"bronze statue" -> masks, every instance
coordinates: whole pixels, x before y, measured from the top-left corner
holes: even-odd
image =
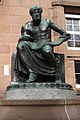
[[[15,72],[18,78],[20,78],[20,76],[25,78],[25,81],[23,82],[31,82],[35,81],[38,77],[38,75],[51,76],[56,76],[57,74],[57,65],[59,61],[59,60],[55,55],[53,52],[53,49],[54,47],[59,45],[66,41],[70,38],[70,34],[66,33],[66,31],[57,26],[57,25],[50,20],[46,19],[42,19],[42,15],[43,9],[39,6],[34,6],[30,8],[29,12],[32,18],[32,21],[30,21],[24,24],[21,29],[21,37],[19,39],[17,46],[17,51],[15,61]],[[60,36],[56,41],[52,42],[51,41],[51,30],[58,32],[60,35]],[[17,80],[20,81],[20,79]]]

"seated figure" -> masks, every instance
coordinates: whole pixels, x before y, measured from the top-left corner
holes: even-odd
[[[70,38],[70,34],[66,33],[66,31],[57,26],[57,25],[50,20],[48,19],[42,19],[42,15],[43,9],[39,6],[34,6],[30,8],[29,12],[32,18],[32,21],[30,21],[24,24],[21,29],[21,37],[19,39],[17,46],[17,50],[15,59],[15,63],[14,70],[17,77],[16,81],[20,81],[23,82],[23,78],[24,78],[24,82],[33,82],[38,78],[38,74],[40,76],[50,76],[52,77],[57,75],[57,64],[59,63],[59,59],[53,52],[54,47],[59,45],[66,41]],[[60,36],[56,41],[52,42],[51,41],[51,30],[58,32],[60,35]]]

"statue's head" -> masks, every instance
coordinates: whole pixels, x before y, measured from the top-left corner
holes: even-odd
[[[39,21],[40,20],[42,16],[41,15],[43,11],[43,9],[39,6],[32,6],[29,11],[30,15],[31,15],[33,20],[35,21]]]
[[[32,16],[32,15],[36,10],[40,12],[41,14],[43,11],[43,9],[39,6],[35,5],[37,6],[32,6],[29,11],[30,15]]]

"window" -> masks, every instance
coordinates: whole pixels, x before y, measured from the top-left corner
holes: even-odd
[[[66,31],[71,34],[71,37],[68,41],[68,47],[76,48],[80,48],[80,15],[73,15],[67,14],[65,15],[66,19]]]
[[[76,83],[79,87],[80,89],[80,61],[75,61],[75,75]]]

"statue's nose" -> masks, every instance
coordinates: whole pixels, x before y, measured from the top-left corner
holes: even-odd
[[[38,17],[39,15],[37,12],[35,16]]]

